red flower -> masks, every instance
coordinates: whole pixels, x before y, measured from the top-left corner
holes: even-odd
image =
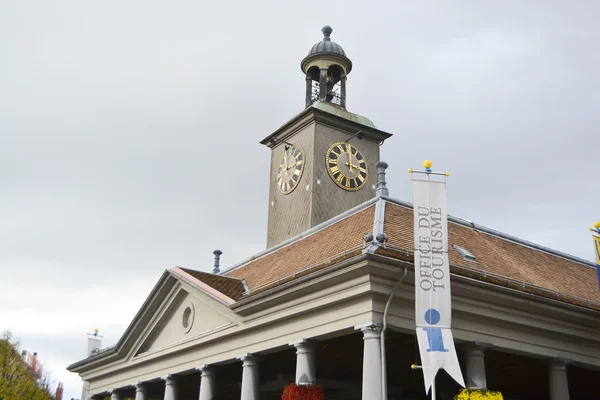
[[[281,399],[284,400],[324,400],[324,388],[320,385],[299,386],[294,383],[292,383],[284,388]]]

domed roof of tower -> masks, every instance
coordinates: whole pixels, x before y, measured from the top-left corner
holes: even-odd
[[[337,54],[342,56],[346,56],[346,55],[342,47],[335,42],[331,41],[330,36],[333,30],[330,26],[326,25],[322,28],[323,36],[324,34],[323,40],[315,44],[311,49],[308,54],[308,56],[320,53],[332,53]]]
[[[315,44],[311,49],[306,57],[301,61],[301,68],[304,73],[307,73],[308,69],[315,66],[322,68],[324,66],[314,63],[318,60],[326,59],[328,61],[342,66],[346,75],[352,70],[352,61],[346,56],[345,52],[341,46],[335,42],[331,41],[330,36],[333,30],[330,26],[326,25],[321,30],[324,36],[322,41]]]

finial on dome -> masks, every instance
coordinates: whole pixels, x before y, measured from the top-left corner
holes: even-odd
[[[325,25],[321,30],[324,36],[323,41],[331,41],[330,36],[333,31],[333,30],[329,25]]]

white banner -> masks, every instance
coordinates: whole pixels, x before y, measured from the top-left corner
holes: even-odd
[[[426,392],[428,392],[439,369],[443,368],[457,382],[464,387],[464,382],[458,361],[451,330],[451,300],[448,252],[448,238],[445,182],[418,180],[413,179],[414,234],[415,252],[415,311],[416,331],[425,383]]]

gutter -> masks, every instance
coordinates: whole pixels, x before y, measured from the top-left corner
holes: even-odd
[[[469,284],[473,286],[477,286],[503,293],[516,297],[527,299],[533,299],[541,303],[545,303],[559,308],[566,309],[580,313],[590,314],[596,316],[600,316],[600,311],[593,309],[584,307],[558,300],[555,300],[548,297],[540,296],[536,294],[524,292],[519,290],[487,282],[457,274],[451,273],[454,280]]]
[[[398,288],[405,278],[408,271],[407,267],[404,267],[403,273],[401,277],[393,288],[390,294],[384,309],[383,318],[383,324],[380,337],[380,348],[381,366],[382,374],[381,378],[382,400],[388,400],[387,373],[386,353],[385,340],[385,335],[388,328],[387,322],[387,318],[389,307],[396,292]]]
[[[515,289],[469,277],[451,272],[452,282],[456,281],[484,288],[493,291],[511,295],[512,296],[530,300],[532,299],[541,303],[548,304],[558,308],[567,309],[576,312],[590,314],[596,316],[600,316],[600,311],[573,304],[543,296],[531,293],[525,292]],[[401,267],[409,265],[414,274],[414,262],[410,261],[405,261],[379,254],[373,254],[372,256],[379,258],[379,262],[384,259],[386,263]],[[465,268],[454,264],[450,264],[451,267],[460,268]],[[579,299],[583,301],[588,299]]]
[[[298,278],[258,293],[238,301],[229,307],[233,310],[239,308],[253,302],[264,298],[311,280],[328,274],[354,264],[381,256],[370,254],[360,254],[343,261],[321,269]]]

